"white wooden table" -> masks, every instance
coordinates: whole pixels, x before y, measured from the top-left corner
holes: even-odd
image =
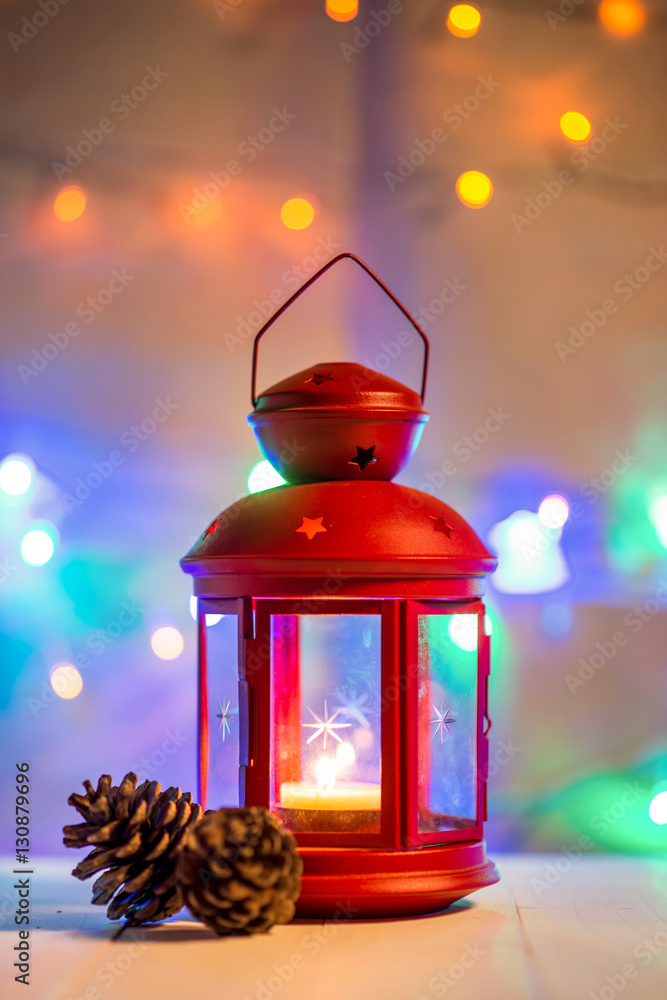
[[[259,937],[219,939],[195,920],[183,918],[151,929],[128,931],[115,943],[111,938],[119,925],[107,922],[104,910],[89,904],[90,885],[71,878],[66,860],[35,859],[32,880],[31,965],[29,990],[14,980],[19,928],[13,924],[17,890],[13,889],[11,858],[3,866],[0,944],[3,1000],[16,997],[38,1000],[127,1000],[150,998],[209,1000],[429,1000],[443,997],[474,1000],[578,1000],[664,1000],[667,996],[667,861],[590,855],[573,862],[560,854],[495,857],[502,875],[501,883],[478,892],[439,915],[401,920],[324,922],[304,921],[279,927]]]

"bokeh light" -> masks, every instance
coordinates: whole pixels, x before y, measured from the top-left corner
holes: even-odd
[[[206,626],[210,627],[216,624],[225,617],[224,614],[209,613],[205,615],[205,622]],[[198,612],[198,599],[195,595],[191,595],[189,605],[191,617],[196,621]]]
[[[301,230],[307,228],[312,222],[314,218],[314,209],[312,204],[305,198],[298,197],[290,199],[284,203],[281,209],[281,219],[284,225],[288,228],[296,230]]]
[[[540,520],[545,527],[554,529],[561,528],[567,521],[569,514],[569,505],[567,500],[560,494],[553,494],[546,497],[541,503],[538,509],[538,516]]]
[[[268,460],[262,460],[254,466],[249,475],[247,482],[248,488],[251,493],[257,493],[283,484],[287,481],[277,472]]]
[[[662,546],[667,547],[667,493],[662,493],[651,500],[648,507],[649,518],[654,529]]]
[[[465,651],[472,651],[478,648],[478,616],[473,614],[459,614],[449,616],[448,628],[448,632],[451,639],[459,648]]]
[[[489,533],[489,540],[499,560],[498,568],[491,578],[494,588],[504,593],[517,594],[545,593],[562,587],[570,578],[569,570],[560,546],[561,528],[547,528],[536,513],[526,510],[517,510],[507,518],[493,525]]]
[[[332,19],[341,22],[349,21],[357,15],[358,11],[358,0],[326,0],[325,8],[328,16]]]
[[[171,626],[161,626],[154,630],[151,636],[151,647],[153,651],[160,659],[167,660],[173,660],[180,656],[184,648],[184,642],[183,637],[177,629]]]
[[[667,824],[667,790],[663,790],[656,794],[650,802],[648,811],[650,819],[657,825],[662,825]]]
[[[576,142],[583,142],[587,140],[591,132],[591,124],[587,117],[580,112],[572,111],[568,111],[561,116],[560,121],[560,128],[563,134],[569,139]]]
[[[474,6],[466,4],[462,4],[451,7],[447,20],[447,27],[450,32],[457,37],[462,38],[466,38],[471,37],[476,34],[481,22],[481,16],[478,10]]]
[[[633,34],[640,30],[644,25],[646,18],[644,7],[638,0],[602,0],[598,8],[598,14],[601,24],[611,32],[622,35],[628,35]]]
[[[17,496],[25,494],[30,487],[33,476],[32,465],[27,457],[16,455],[11,455],[6,457],[0,466],[0,489],[8,495]]]
[[[223,211],[221,199],[216,197],[208,200],[205,205],[194,210],[188,221],[195,226],[201,228],[207,228],[214,225],[219,222],[222,217]]]
[[[348,767],[354,764],[356,760],[356,752],[353,745],[349,741],[344,741],[337,746],[336,751],[336,762],[339,767]]]
[[[47,564],[54,554],[58,535],[55,526],[42,521],[39,526],[34,525],[25,532],[20,544],[20,554],[25,563],[31,566],[39,567]]]
[[[465,172],[459,176],[456,182],[456,193],[462,203],[470,208],[483,208],[490,200],[493,193],[493,185],[489,177],[483,173],[475,170]]]
[[[75,698],[79,695],[83,687],[83,681],[81,675],[75,666],[69,663],[62,663],[55,666],[50,674],[50,682],[53,689],[57,696],[63,699],[67,700]]]
[[[53,209],[54,213],[59,220],[65,222],[74,221],[82,215],[86,207],[87,200],[85,192],[79,186],[70,186],[60,191],[56,197],[54,202]]]

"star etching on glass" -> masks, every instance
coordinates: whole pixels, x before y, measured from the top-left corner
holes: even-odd
[[[444,700],[441,701],[439,710],[434,704],[433,707],[437,718],[430,720],[436,727],[433,734],[433,739],[440,733],[440,742],[444,743],[444,735],[445,731],[450,734],[449,726],[455,724],[456,720],[450,716],[451,706],[445,704]]]
[[[356,691],[352,691],[350,697],[340,694],[341,707],[337,710],[344,713],[349,718],[355,719],[363,728],[370,728],[370,723],[361,707],[368,701],[369,696],[367,692],[361,695],[357,696]]]
[[[226,734],[231,734],[229,723],[229,719],[231,719],[233,714],[230,710],[231,699],[229,699],[224,707],[218,698],[218,704],[220,712],[215,715],[220,721],[218,728],[219,733],[222,728],[222,740],[225,741]]]
[[[319,716],[308,707],[307,710],[311,715],[315,721],[312,723],[303,723],[303,728],[312,728],[316,731],[306,741],[308,745],[321,735],[323,736],[323,749],[326,750],[327,744],[327,737],[330,736],[342,744],[342,739],[335,730],[342,728],[347,728],[351,727],[351,723],[336,723],[335,720],[343,709],[341,708],[337,709],[329,718],[326,699],[325,699],[323,717]]]

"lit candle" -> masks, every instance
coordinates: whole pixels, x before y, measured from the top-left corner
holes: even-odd
[[[338,767],[348,765],[354,762],[354,751],[351,744],[341,744],[335,759],[324,756],[318,759],[315,766],[316,784],[305,782],[285,782],[280,785],[280,805],[286,809],[301,809],[339,811],[379,811],[381,807],[381,787],[379,783],[351,782],[336,782]],[[346,753],[340,753],[342,748],[349,748]]]
[[[354,782],[346,782],[327,787],[323,787],[305,782],[285,782],[280,785],[280,805],[287,809],[299,809],[339,811],[381,811],[381,784]]]

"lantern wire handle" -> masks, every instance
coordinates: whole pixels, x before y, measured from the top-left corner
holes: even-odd
[[[425,334],[415,320],[398,299],[377,275],[356,255],[345,252],[338,255],[328,262],[304,283],[269,319],[259,331],[255,337],[253,345],[251,397],[253,409],[257,406],[256,385],[257,363],[259,342],[262,337],[287,308],[321,276],[330,268],[343,259],[349,259],[355,261],[380,287],[400,310],[416,330],[424,343],[424,360],[420,396],[422,404],[424,400],[429,356],[429,342]]]

